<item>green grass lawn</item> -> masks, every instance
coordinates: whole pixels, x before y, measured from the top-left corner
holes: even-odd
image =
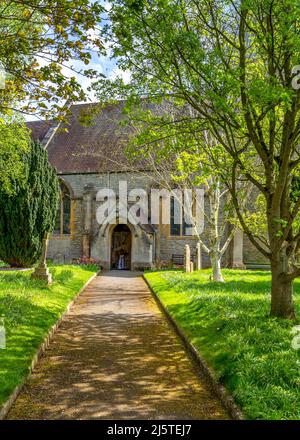
[[[42,282],[30,280],[31,271],[27,272],[14,271],[8,272],[0,271],[0,316],[4,316],[7,339],[7,349],[0,349],[0,405],[4,403],[14,389],[24,378],[28,373],[28,368],[35,353],[50,329],[56,322],[65,310],[68,305],[92,275],[96,272],[97,268],[92,266],[77,266],[68,265],[64,266],[52,266],[51,271],[55,282],[49,287],[44,287]]]
[[[219,379],[228,389],[242,408],[246,417],[252,419],[300,419],[300,350],[294,350],[291,346],[292,335],[291,330],[296,323],[269,317],[270,297],[270,273],[261,271],[242,271],[224,270],[226,284],[220,284],[209,281],[210,271],[205,270],[186,275],[180,271],[149,272],[145,275],[154,290],[190,340],[215,371]],[[295,299],[298,317],[300,317],[300,279],[295,284]]]

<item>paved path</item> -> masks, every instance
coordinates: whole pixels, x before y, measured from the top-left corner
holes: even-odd
[[[161,313],[141,276],[130,272],[109,271],[96,278],[79,298],[52,341],[49,348],[38,364],[36,369],[8,415],[8,419],[196,419],[217,419],[228,418],[227,414],[210,390],[205,380],[184,350],[180,341]]]

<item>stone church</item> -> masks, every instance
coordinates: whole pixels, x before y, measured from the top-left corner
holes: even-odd
[[[71,116],[65,127],[51,121],[34,121],[28,123],[34,140],[39,140],[47,150],[50,161],[57,171],[61,187],[59,207],[55,229],[50,239],[48,254],[48,258],[58,262],[69,262],[83,258],[91,258],[98,261],[104,269],[120,268],[120,255],[122,254],[122,269],[136,270],[154,267],[158,265],[166,266],[183,262],[184,244],[190,244],[191,256],[195,255],[197,238],[193,236],[186,236],[182,226],[172,224],[172,218],[169,225],[163,224],[154,225],[148,224],[124,224],[119,217],[113,225],[109,222],[98,223],[96,219],[97,204],[96,195],[101,188],[112,188],[118,195],[119,181],[127,181],[129,191],[134,188],[142,188],[148,192],[156,184],[142,162],[133,166],[124,153],[128,131],[120,122],[122,118],[122,103],[108,105],[100,112],[95,113],[92,123],[82,124],[82,114],[87,113],[96,104],[82,104],[74,105],[70,108]],[[263,267],[264,263],[261,256],[242,233],[238,230],[221,263],[228,267]],[[202,260],[204,268],[209,266],[209,257],[203,251]]]

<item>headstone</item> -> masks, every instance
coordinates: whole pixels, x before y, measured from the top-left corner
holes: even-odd
[[[198,242],[196,248],[196,254],[195,269],[197,270],[201,270],[202,268],[201,250],[201,246],[200,242]]]
[[[190,262],[191,264],[190,257],[190,249],[189,245],[185,245],[184,256],[184,270],[186,273],[190,273],[191,267]]]
[[[194,264],[191,260],[190,265],[190,272],[192,273],[194,270]]]

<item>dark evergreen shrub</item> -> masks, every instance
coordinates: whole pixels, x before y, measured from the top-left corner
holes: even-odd
[[[42,248],[42,242],[45,234],[52,231],[54,227],[57,208],[59,189],[59,185],[55,170],[48,161],[48,155],[40,143],[32,143],[30,151],[24,155],[26,177],[21,185],[15,182],[15,194],[10,196],[0,189],[0,259],[12,266],[19,267],[26,267],[31,266],[37,262],[41,254]]]

